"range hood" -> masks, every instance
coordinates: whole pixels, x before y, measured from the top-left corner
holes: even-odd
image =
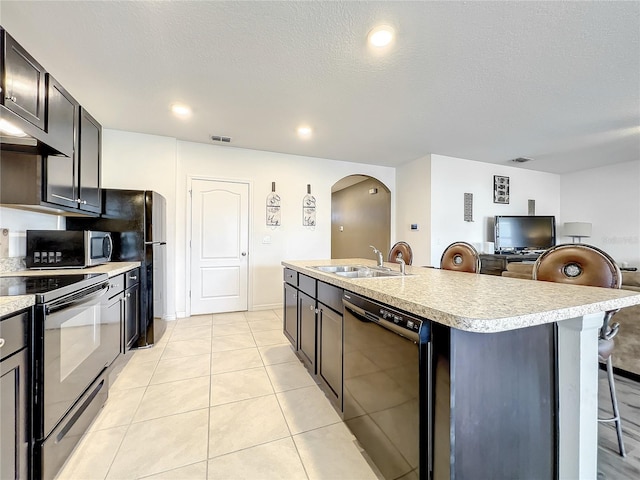
[[[0,105],[0,150],[5,151],[12,151],[26,153],[48,155],[58,155],[67,156],[49,145],[47,141],[48,137],[47,133],[39,129],[2,105]]]

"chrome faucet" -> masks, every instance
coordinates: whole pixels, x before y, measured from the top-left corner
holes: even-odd
[[[400,251],[397,256],[395,261],[400,264],[400,271],[402,275],[406,275],[405,271],[406,263],[402,257],[402,253]]]
[[[377,253],[377,266],[379,267],[383,267],[383,253],[376,248],[375,246],[371,245],[370,246],[373,250],[376,255]]]

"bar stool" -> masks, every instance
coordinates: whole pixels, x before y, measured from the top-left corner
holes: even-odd
[[[622,276],[619,268],[608,254],[598,248],[584,244],[563,244],[547,249],[536,261],[533,271],[533,279],[537,280],[610,288],[621,288]],[[605,312],[603,324],[600,330],[598,342],[598,358],[600,362],[606,363],[606,368],[613,413],[611,418],[598,418],[598,421],[615,423],[620,455],[626,457],[622,434],[622,429],[614,381],[612,361],[612,354],[614,347],[613,337],[617,334],[619,325],[610,323],[612,317],[618,310]]]
[[[479,273],[481,266],[479,254],[475,248],[470,244],[466,242],[454,242],[445,249],[442,255],[440,263],[440,268],[442,269],[465,272],[472,273]]]
[[[412,250],[408,243],[401,241],[393,245],[393,246],[389,252],[388,259],[389,262],[399,263],[398,258],[402,259],[406,265],[412,265]]]

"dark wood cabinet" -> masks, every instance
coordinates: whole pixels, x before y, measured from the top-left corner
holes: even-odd
[[[75,143],[79,117],[79,105],[71,96],[53,77],[49,76],[48,95],[49,108],[48,119],[51,144],[66,155],[48,155],[44,156],[45,168],[45,176],[46,180],[44,184],[46,201],[71,208],[77,208],[79,195],[77,185],[78,167]]]
[[[284,283],[284,308],[283,331],[285,335],[289,340],[293,346],[294,350],[298,350],[298,306],[297,302],[298,296],[298,291],[295,287],[288,283]]]
[[[80,115],[78,139],[78,149],[79,183],[78,187],[79,199],[79,209],[96,213],[101,213],[101,184],[100,177],[102,133],[102,127],[86,110],[80,107]]]
[[[290,269],[284,269],[284,313],[283,330],[303,364],[316,378],[322,389],[338,411],[342,411],[343,357],[343,306],[342,301],[343,289],[296,272]]]
[[[303,362],[312,373],[316,374],[316,339],[317,327],[316,304],[316,300],[300,290],[298,294],[299,334],[299,347],[298,351]]]
[[[123,341],[122,342],[122,353],[126,353],[134,346],[140,335],[140,290],[139,285],[140,269],[138,268],[125,273],[125,290],[123,299],[124,305],[124,318],[122,324]]]
[[[2,426],[0,433],[0,479],[29,479],[30,439],[30,386],[28,344],[29,320],[29,313],[20,313],[0,320],[0,415]]]
[[[318,307],[318,373],[324,388],[323,389],[332,402],[334,403],[339,411],[342,411],[343,358],[343,316],[319,302]]]
[[[8,34],[2,30],[0,34],[3,38],[4,74],[2,78],[2,104],[9,110],[41,130],[45,131],[45,116],[46,110],[45,106],[46,94],[46,73],[42,66]]]
[[[2,142],[0,161],[1,182],[0,201],[3,205],[59,214],[61,210],[80,216],[100,214],[102,206],[101,179],[101,161],[102,127],[62,86],[56,79],[49,74],[4,30],[0,29],[2,48],[0,83],[0,117],[27,133],[28,137]]]

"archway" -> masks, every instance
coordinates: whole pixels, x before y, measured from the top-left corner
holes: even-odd
[[[333,184],[331,210],[332,214],[331,227],[331,258],[375,258],[370,245],[375,246],[386,255],[390,248],[391,197],[390,190],[380,181],[372,177],[364,175],[350,175]]]

